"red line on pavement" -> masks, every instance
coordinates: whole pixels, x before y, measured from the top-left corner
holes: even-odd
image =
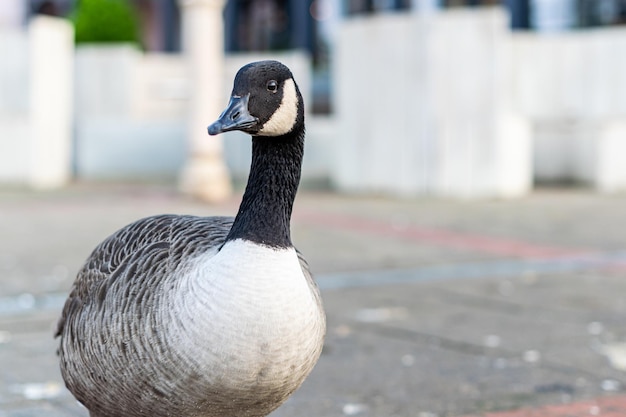
[[[589,254],[593,252],[591,250],[568,248],[530,243],[518,240],[466,233],[461,233],[443,229],[421,227],[410,225],[399,226],[383,221],[334,213],[310,212],[301,210],[293,214],[295,219],[300,222],[328,228],[335,228],[362,232],[403,239],[418,243],[423,243],[476,251],[495,255],[512,256],[526,258],[548,258]]]
[[[534,408],[528,408],[511,411],[495,412],[466,416],[464,417],[584,417],[596,416],[607,417],[626,417],[626,395],[620,395],[622,396],[600,397],[592,400],[567,404],[551,405]]]

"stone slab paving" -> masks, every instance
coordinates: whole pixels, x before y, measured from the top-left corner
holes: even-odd
[[[296,201],[292,236],[317,273],[328,316],[328,335],[321,361],[301,389],[271,417],[349,416],[404,417],[483,416],[487,417],[626,416],[626,228],[622,227],[626,210],[626,196],[601,196],[584,192],[547,190],[519,200],[503,201],[398,200],[389,198],[344,196],[303,191]],[[85,411],[64,388],[59,374],[52,331],[73,276],[93,247],[111,232],[137,218],[158,213],[181,213],[207,215],[235,213],[239,198],[218,206],[208,206],[180,196],[167,185],[77,185],[50,194],[0,189],[0,417],[63,416],[87,416]]]

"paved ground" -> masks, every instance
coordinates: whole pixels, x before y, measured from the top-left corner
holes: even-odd
[[[497,417],[626,416],[626,196],[609,197],[571,191],[542,191],[522,200],[488,201],[401,200],[352,197],[302,192],[294,211],[294,240],[308,258],[322,288],[328,319],[329,329],[323,356],[307,383],[272,417],[334,417],[338,416],[407,417],[480,416]],[[136,218],[156,213],[233,214],[239,199],[213,208],[181,197],[168,187],[154,186],[76,186],[52,194],[0,190],[0,417],[63,416],[87,416],[61,384],[51,331],[75,272],[94,245],[111,232]]]

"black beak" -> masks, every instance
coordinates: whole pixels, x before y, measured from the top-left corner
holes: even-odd
[[[250,115],[248,108],[249,93],[243,97],[237,96],[231,96],[231,98],[227,108],[223,111],[218,120],[211,124],[208,128],[209,135],[217,135],[217,134],[236,130],[247,131],[258,123],[258,119]]]

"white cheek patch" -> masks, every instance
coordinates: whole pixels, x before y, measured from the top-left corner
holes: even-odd
[[[283,95],[280,106],[263,126],[263,127],[257,134],[261,136],[280,136],[290,132],[295,124],[296,122],[298,111],[298,98],[294,81],[292,78],[285,80],[283,88]]]

